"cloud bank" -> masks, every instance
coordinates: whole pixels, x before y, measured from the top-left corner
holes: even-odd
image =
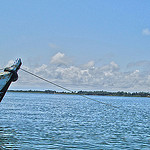
[[[31,68],[27,66],[23,66],[21,67],[40,76],[45,78],[55,83],[67,87],[65,88],[70,88],[73,90],[96,90],[119,91],[150,91],[150,71],[146,70],[141,71],[135,67],[141,64],[139,63],[129,64],[130,68],[134,66],[134,69],[132,71],[122,72],[118,64],[113,61],[109,63],[102,66],[96,66],[93,60],[79,66],[73,65],[70,62],[70,58],[69,58],[64,54],[59,52],[50,59],[50,63],[48,64],[43,64],[40,66],[35,68]],[[13,84],[12,88],[23,88],[29,89],[27,88],[36,89],[36,88],[43,89],[49,89],[56,90],[57,88],[48,84],[43,81],[36,78],[25,73],[21,71],[19,71],[19,81],[14,84]],[[148,63],[141,63],[142,64],[144,65]]]

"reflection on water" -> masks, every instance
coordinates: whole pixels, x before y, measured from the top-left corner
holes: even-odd
[[[125,149],[146,149],[144,150],[150,149],[150,102],[150,98],[106,97],[94,96],[95,99],[118,106],[122,106],[118,109],[112,108],[83,98],[76,95],[61,95],[39,94],[17,93],[8,93],[0,105],[0,149],[41,149],[58,149],[62,150],[81,149],[97,150],[102,149],[114,150]]]

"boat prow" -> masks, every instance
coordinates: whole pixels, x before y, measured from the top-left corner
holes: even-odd
[[[3,72],[1,73],[0,74],[0,102],[1,102],[7,90],[11,83],[11,82],[15,82],[18,78],[18,76],[17,71],[19,70],[22,63],[21,64],[21,59],[19,59],[21,58],[17,59],[11,67],[9,67],[5,68]]]

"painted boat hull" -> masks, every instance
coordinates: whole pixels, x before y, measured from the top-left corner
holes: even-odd
[[[19,70],[22,63],[21,64],[21,59],[17,59],[11,67],[8,67],[4,69],[4,72],[0,73],[0,102],[1,102],[5,94],[11,83],[16,81],[18,78],[17,71]]]

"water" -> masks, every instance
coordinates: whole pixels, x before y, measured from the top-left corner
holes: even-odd
[[[19,93],[7,93],[0,106],[0,149],[21,149],[25,150],[36,149],[44,150],[47,149],[70,150],[74,149],[79,150],[85,149],[94,150],[98,150],[102,149],[106,150],[133,149],[146,150],[150,149],[150,98],[140,98],[118,97],[89,96],[91,97],[116,106],[121,106],[118,108],[112,108],[76,95],[61,95],[41,94]]]

